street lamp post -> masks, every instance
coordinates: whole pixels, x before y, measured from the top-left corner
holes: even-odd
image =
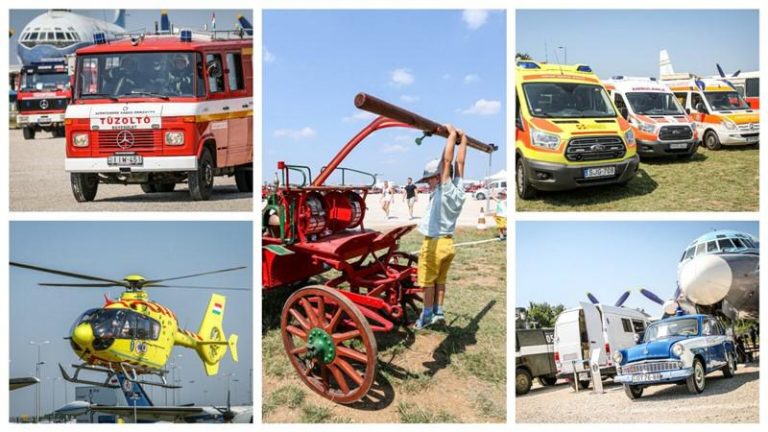
[[[567,46],[558,46],[558,49],[562,49],[564,52],[564,64],[568,64],[567,61]]]
[[[35,418],[35,422],[39,424],[40,418],[41,392],[42,381],[41,377],[40,366],[46,363],[41,361],[41,350],[42,346],[50,343],[50,341],[47,340],[38,342],[34,341],[29,341],[29,345],[37,346],[36,378],[41,382],[36,388],[36,399]]]

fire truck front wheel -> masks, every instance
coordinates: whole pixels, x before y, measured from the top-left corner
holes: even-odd
[[[214,178],[214,162],[209,148],[205,147],[202,152],[197,164],[197,170],[188,173],[188,184],[191,197],[194,201],[208,200],[212,193]]]
[[[71,185],[74,197],[79,202],[86,202],[93,201],[96,195],[98,189],[99,181],[98,175],[93,173],[71,173]]]
[[[146,193],[164,193],[171,192],[175,189],[176,183],[141,183],[141,189]]]
[[[29,140],[31,140],[35,138],[35,136],[36,132],[34,128],[26,126],[25,125],[22,129],[24,139]]]

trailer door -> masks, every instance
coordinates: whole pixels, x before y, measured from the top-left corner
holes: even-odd
[[[581,371],[581,363],[582,357],[581,346],[580,309],[573,309],[560,314],[556,321],[554,333],[554,349],[558,353],[560,365],[559,372],[566,373],[573,373],[573,362],[576,361],[576,370]]]
[[[594,349],[599,349],[600,353],[599,364],[603,365],[607,363],[607,358],[605,350],[605,342],[601,317],[599,311],[592,303],[580,302],[580,306],[584,312],[584,318],[587,335],[587,342],[589,351],[584,358],[589,359]]]

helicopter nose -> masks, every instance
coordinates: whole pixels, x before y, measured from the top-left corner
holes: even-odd
[[[81,347],[90,347],[95,338],[93,332],[91,325],[88,323],[82,323],[77,326],[73,331],[72,335],[72,339],[75,343]]]

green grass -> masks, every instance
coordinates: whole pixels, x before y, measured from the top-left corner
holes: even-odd
[[[624,186],[605,186],[558,192],[539,192],[535,198],[526,202],[517,198],[517,210],[522,211],[757,211],[759,202],[758,180],[759,176],[759,150],[752,146],[726,147],[718,151],[709,151],[701,147],[690,161],[667,159],[642,161],[636,177]]]
[[[435,413],[429,410],[423,409],[413,403],[401,402],[398,405],[397,410],[401,423],[457,423],[458,421],[453,415],[443,410],[441,410]]]
[[[302,407],[301,412],[300,423],[320,423],[327,422],[332,416],[331,410],[326,407],[317,406],[313,405],[306,405]]]

